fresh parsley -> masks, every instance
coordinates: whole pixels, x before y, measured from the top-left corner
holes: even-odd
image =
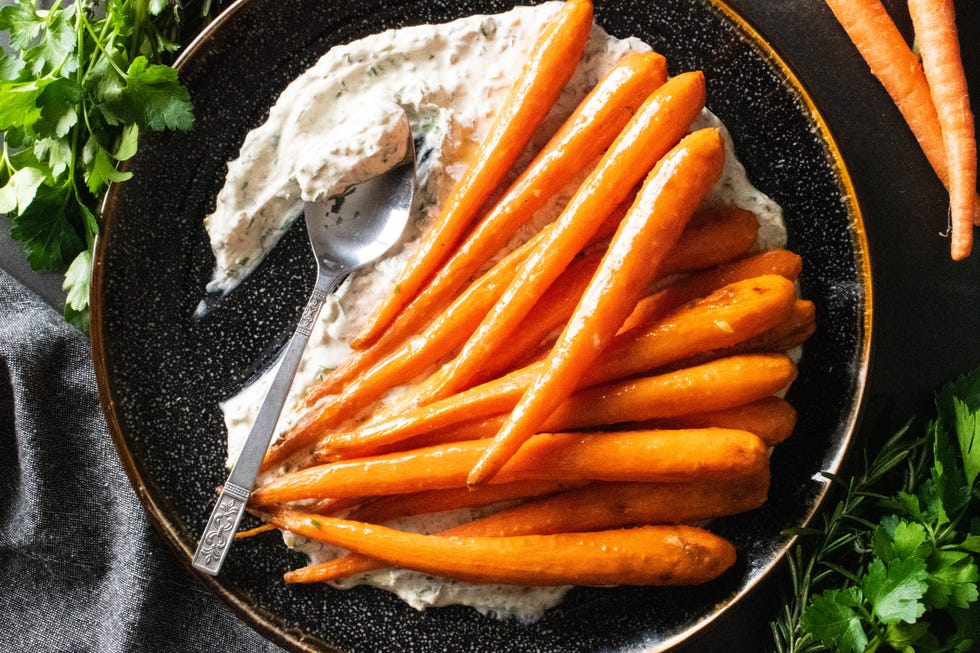
[[[130,175],[115,166],[135,154],[140,130],[190,129],[194,121],[189,93],[177,80],[177,71],[164,63],[179,46],[185,3],[165,0],[109,0],[102,2],[41,3],[36,0],[16,0],[0,8],[0,30],[6,35],[8,48],[0,53],[0,129],[3,145],[0,161],[0,212],[10,216],[10,236],[22,243],[28,260],[33,269],[65,271],[66,318],[84,330],[87,325],[88,292],[94,241],[99,229],[96,208],[108,183],[125,181]],[[202,16],[210,12],[209,2],[201,6]]]
[[[965,652],[980,649],[980,602],[978,598],[980,547],[980,491],[975,480],[980,473],[980,369],[948,384],[936,395],[936,415],[915,438],[911,423],[886,442],[874,457],[865,457],[861,470],[848,480],[828,475],[843,493],[839,502],[824,516],[821,527],[795,530],[800,539],[789,558],[793,592],[772,628],[776,651],[800,653],[829,650],[851,653],[870,651]]]

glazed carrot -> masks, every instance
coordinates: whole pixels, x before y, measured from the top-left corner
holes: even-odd
[[[752,247],[757,237],[759,225],[753,213],[734,207],[726,207],[698,212],[664,260],[656,277],[715,266],[743,255]],[[475,379],[482,382],[499,376],[514,368],[519,362],[528,360],[545,339],[569,320],[588,282],[586,278],[580,287],[570,287],[557,281],[534,307],[522,327],[508,341],[508,346],[487,362]],[[564,279],[569,270],[560,279]]]
[[[758,352],[767,351],[786,351],[802,344],[814,333],[816,328],[815,315],[815,305],[807,300],[797,300],[789,317],[781,323],[763,333],[748,339],[726,351],[734,353]]]
[[[445,537],[404,532],[380,526],[286,510],[282,510],[263,516],[277,526],[297,534],[383,560],[396,566],[477,584],[558,585],[678,585],[703,583],[716,578],[735,562],[735,549],[729,542],[704,530],[688,526],[647,526],[638,528],[581,533],[500,537]]]
[[[708,351],[725,348],[766,331],[788,318],[795,301],[795,288],[789,280],[772,274],[731,284],[674,312],[661,323],[644,330],[637,329],[619,336],[608,349],[603,358],[581,378],[580,388],[627,377]],[[393,443],[437,429],[510,411],[541,368],[541,363],[536,363],[453,396],[418,408],[371,422],[349,433],[336,432],[325,435],[317,451],[318,458],[329,459],[341,451],[368,449]],[[485,437],[484,433],[472,437]]]
[[[653,428],[705,428],[712,427],[729,428],[749,431],[757,435],[769,446],[775,446],[790,436],[796,423],[797,413],[793,406],[785,400],[776,396],[771,396],[749,403],[729,408],[700,412],[649,421],[634,427]]]
[[[779,249],[767,251],[693,274],[639,301],[631,314],[623,323],[621,334],[638,327],[644,327],[654,322],[666,313],[696,298],[705,296],[731,283],[765,275],[778,275],[790,280],[795,280],[801,271],[802,261],[798,255],[786,250]]]
[[[541,535],[568,532],[585,532],[643,524],[683,524],[740,513],[756,508],[766,500],[769,482],[768,473],[764,472],[729,483],[721,484],[697,481],[673,484],[631,483],[597,483],[527,503],[439,532],[441,537],[478,536],[505,537],[534,534]],[[386,563],[358,554],[349,554],[330,561],[302,568],[285,574],[285,581],[293,583],[327,582],[384,567]]]
[[[539,124],[545,117],[576,68],[592,28],[593,10],[591,0],[567,0],[545,27],[532,47],[517,78],[479,145],[472,161],[442,207],[440,215],[423,237],[417,250],[394,285],[395,290],[388,294],[368,322],[368,334],[384,328],[404,305],[413,298],[419,289],[445,259],[522,152]]]
[[[796,366],[783,354],[747,354],[728,357],[656,376],[640,378],[600,385],[577,391],[555,409],[539,428],[543,430],[572,430],[628,422],[642,421],[732,407],[755,401],[784,389],[796,379]]]
[[[493,483],[540,480],[579,482],[585,480],[672,482],[699,479],[720,481],[741,476],[753,469],[768,466],[768,449],[758,437],[747,431],[712,429],[591,433],[544,433],[533,436],[493,479]],[[288,473],[256,489],[249,500],[254,507],[322,497],[375,496],[464,486],[469,471],[486,449],[489,441],[477,440],[321,465]]]
[[[583,169],[603,153],[646,97],[667,80],[666,62],[661,55],[651,52],[630,55],[619,61],[579,105],[497,204],[476,226],[433,277],[421,289],[417,297],[406,297],[406,292],[398,292],[403,300],[411,300],[398,317],[399,332],[411,334],[419,330],[444,306],[451,301],[467,281],[506,244],[520,226],[578,175]],[[363,349],[376,340],[385,329],[393,325],[391,319],[385,320],[372,320],[352,344],[353,349]]]
[[[969,255],[972,249],[974,219],[976,210],[977,152],[973,120],[963,63],[961,58],[953,4],[952,0],[909,0],[908,6],[925,75],[941,129],[949,177],[950,208],[952,229],[951,244],[951,258],[961,260]]]
[[[653,169],[616,235],[563,332],[544,361],[541,370],[510,414],[489,448],[471,472],[468,482],[472,486],[487,482],[575,389],[580,377],[606,349],[662,264],[667,252],[674,246],[687,222],[721,176],[725,158],[723,141],[717,129],[702,129],[685,137]]]
[[[825,0],[828,5],[869,66],[870,70],[889,94],[913,133],[930,164],[943,184],[949,189],[951,178],[942,130],[926,77],[919,60],[905,41],[898,29],[879,0]]]
[[[348,518],[358,521],[373,523],[383,523],[397,518],[464,508],[478,507],[500,502],[536,498],[583,485],[588,482],[573,483],[544,480],[546,481],[525,481],[485,486],[473,489],[465,488],[454,488],[395,495],[379,498],[364,505],[348,514]]]
[[[528,241],[510,253],[466,288],[455,300],[428,324],[420,339],[414,325],[405,325],[401,314],[371,347],[352,353],[341,367],[326,376],[306,398],[305,404],[310,405],[328,394],[347,392],[348,397],[358,389],[347,387],[351,384],[362,386],[378,383],[386,390],[411,380],[401,374],[407,368],[418,370],[437,361],[463,343],[496,301],[513,278],[520,264],[551,229],[550,224]],[[627,208],[618,206],[599,228],[592,242],[600,242],[612,236]],[[375,375],[382,375],[383,379],[377,380]],[[402,327],[412,326],[411,330]]]
[[[537,300],[588,241],[611,210],[625,198],[635,184],[645,177],[657,161],[681,139],[696,115],[703,107],[705,98],[704,75],[698,71],[677,75],[658,89],[645,101],[569,202],[546,237],[522,264],[513,281],[478,328],[470,337],[458,355],[432,375],[413,395],[415,401],[422,404],[450,395],[466,386],[487,360],[503,346]]]

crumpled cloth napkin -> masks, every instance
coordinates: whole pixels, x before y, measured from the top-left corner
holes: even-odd
[[[141,652],[281,651],[235,616],[182,566],[149,522],[119,462],[99,406],[88,339],[12,277],[0,269],[0,650],[9,653],[55,651]]]

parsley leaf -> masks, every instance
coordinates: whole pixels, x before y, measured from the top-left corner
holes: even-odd
[[[812,603],[803,616],[803,624],[806,629],[815,635],[828,646],[843,653],[862,653],[868,645],[868,638],[862,626],[862,619],[855,608],[863,603],[859,588],[852,587],[842,590],[829,590],[813,597]]]
[[[116,164],[137,152],[139,128],[189,130],[194,124],[189,92],[179,82],[177,71],[165,64],[189,25],[183,23],[190,1],[178,3],[161,0],[107,0],[103,3],[73,2],[39,4],[38,0],[11,0],[0,7],[0,27],[10,48],[0,51],[0,130],[4,144],[0,158],[0,212],[10,215],[10,235],[22,244],[30,264],[36,269],[67,269],[63,288],[67,292],[65,315],[74,325],[87,325],[88,288],[94,242],[99,229],[97,214],[101,194],[109,183],[123,183],[131,174],[117,170]],[[210,1],[201,2],[202,20],[210,10]]]
[[[880,559],[873,560],[862,580],[862,589],[874,612],[883,623],[890,624],[900,622],[913,623],[925,613],[925,607],[921,600],[929,586],[925,581],[927,575],[925,560],[915,557],[899,559],[887,564]]]

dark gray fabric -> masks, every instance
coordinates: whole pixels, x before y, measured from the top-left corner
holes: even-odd
[[[138,652],[143,651],[276,651],[280,650],[246,626],[194,579],[167,548],[143,512],[117,458],[100,409],[88,341],[32,293],[0,269],[0,651]]]

